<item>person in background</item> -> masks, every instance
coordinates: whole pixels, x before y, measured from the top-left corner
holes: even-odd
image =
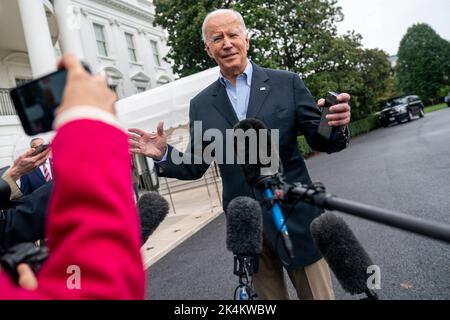
[[[42,164],[28,174],[24,175],[20,178],[20,186],[21,190],[24,195],[31,194],[35,190],[52,180],[52,173],[50,157],[50,148],[48,148],[42,152],[46,155],[45,160]],[[30,142],[30,147],[34,150],[45,143],[44,138],[33,138]]]
[[[52,183],[47,184],[37,189],[29,195],[23,196],[16,182],[21,176],[37,168],[45,162],[49,151],[45,151],[33,156],[35,149],[31,148],[15,160],[11,166],[0,169],[0,251],[5,250],[16,244],[24,242],[34,242],[40,239],[44,238],[44,229],[48,204],[52,189]]]

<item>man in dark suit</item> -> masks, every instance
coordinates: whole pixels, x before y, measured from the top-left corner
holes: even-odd
[[[37,189],[46,183],[52,180],[52,173],[49,155],[50,155],[48,149],[44,151],[47,155],[44,163],[34,170],[20,178],[20,188],[23,194],[26,195],[30,194]],[[36,148],[44,144],[44,140],[41,138],[35,138],[30,141],[30,148]]]
[[[45,152],[33,156],[35,149],[33,148],[18,157],[10,167],[0,168],[0,251],[5,250],[18,243],[31,241],[32,242],[44,238],[44,230],[47,208],[53,185],[52,183],[48,183],[37,189],[29,195],[23,197],[16,183],[19,178],[40,166],[45,161],[47,156]]]
[[[328,117],[329,124],[339,129],[335,134],[336,139],[330,142],[317,133],[321,112],[310,93],[297,74],[262,68],[248,60],[249,37],[242,15],[231,10],[216,10],[207,16],[203,24],[203,37],[208,55],[215,60],[220,67],[220,78],[191,100],[190,111],[190,128],[191,142],[186,152],[192,154],[204,151],[210,142],[196,140],[195,135],[202,135],[208,129],[218,130],[226,137],[225,131],[232,128],[240,120],[247,118],[258,118],[270,129],[279,129],[279,152],[286,179],[291,182],[312,183],[297,143],[297,136],[303,134],[313,149],[330,153],[340,151],[348,145],[348,130],[347,125],[350,121],[349,94],[341,94],[337,99],[341,102],[330,109],[334,113]],[[310,222],[320,214],[321,210],[303,203],[298,203],[286,223],[294,246],[295,258],[291,262],[281,243],[277,239],[277,229],[269,211],[263,209],[264,228],[263,251],[260,262],[260,269],[253,279],[259,299],[289,299],[287,288],[283,273],[283,267],[287,268],[288,273],[300,299],[334,299],[329,268],[313,243],[309,230]],[[174,156],[181,156],[175,149],[167,145],[162,122],[160,122],[156,133],[150,133],[137,129],[129,129],[131,151],[151,157],[156,160],[159,175],[186,180],[199,179],[209,167],[209,162],[204,160],[198,164],[174,164]],[[253,191],[246,183],[238,164],[219,164],[223,185],[223,204],[225,210],[232,199],[238,196],[254,197]],[[193,128],[196,121],[201,121],[202,130],[199,134]],[[323,105],[325,101],[319,101],[319,106]],[[226,150],[225,146],[221,151],[224,155]]]
[[[49,201],[53,188],[53,183],[49,182],[34,191],[30,195],[23,196],[16,200],[10,202],[8,206],[1,205],[0,210],[0,251],[6,250],[16,244],[24,242],[33,242],[45,238],[45,226]]]

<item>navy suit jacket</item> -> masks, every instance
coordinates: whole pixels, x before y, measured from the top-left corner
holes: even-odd
[[[300,182],[304,184],[310,184],[311,180],[302,155],[299,149],[297,139],[298,135],[304,135],[309,145],[315,150],[330,153],[339,151],[346,147],[348,141],[341,138],[339,143],[329,142],[317,133],[318,126],[320,122],[321,113],[314,99],[298,75],[290,72],[262,68],[253,63],[254,68],[247,117],[261,120],[270,129],[278,129],[280,155],[286,180],[290,182]],[[295,260],[290,261],[280,238],[271,214],[268,210],[263,209],[264,232],[269,239],[288,270],[293,270],[312,264],[322,257],[313,242],[309,228],[311,221],[319,215],[323,210],[301,202],[292,209],[288,206],[282,206],[285,213],[291,211],[290,216],[286,223],[294,246]],[[210,142],[204,141],[199,146],[193,136],[194,121],[201,121],[203,133],[208,129],[215,129],[221,131],[224,137],[226,129],[232,129],[238,121],[237,117],[227,95],[225,87],[217,80],[191,100],[190,109],[190,144],[186,152],[193,154],[196,149],[204,150]],[[225,212],[229,202],[234,198],[240,196],[256,197],[253,190],[248,186],[238,164],[219,164],[223,187],[223,205]],[[183,180],[192,180],[201,178],[208,168],[210,163],[194,164],[173,164],[170,155],[174,148],[169,146],[168,160],[156,165],[157,172],[161,176],[176,178]],[[225,143],[222,154],[226,154]]]
[[[5,250],[16,244],[23,242],[32,242],[45,238],[45,226],[48,206],[53,187],[53,182],[49,182],[28,195],[22,197],[17,200],[9,202],[8,204],[1,204],[0,209],[0,251]]]
[[[23,175],[20,179],[20,188],[24,196],[30,194],[37,189],[46,183],[45,178],[41,171],[39,167],[29,173],[25,175]]]

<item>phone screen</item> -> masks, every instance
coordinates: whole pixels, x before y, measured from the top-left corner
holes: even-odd
[[[41,145],[40,145],[36,148],[34,153],[31,155],[34,156],[40,153],[45,151],[49,146],[49,144],[43,144]]]
[[[61,69],[53,73],[27,83],[11,90],[11,97],[25,132],[29,135],[34,135],[45,132],[51,131],[54,118],[54,114],[56,109],[61,103],[64,89],[66,82],[67,73],[66,69]]]

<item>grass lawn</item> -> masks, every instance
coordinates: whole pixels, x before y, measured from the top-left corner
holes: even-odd
[[[435,105],[433,106],[429,106],[424,109],[425,113],[429,113],[432,112],[446,108],[447,108],[447,104],[443,103],[441,104]]]

